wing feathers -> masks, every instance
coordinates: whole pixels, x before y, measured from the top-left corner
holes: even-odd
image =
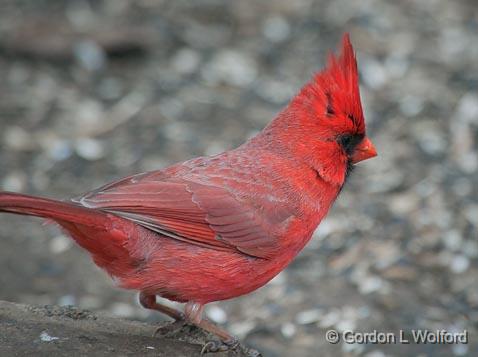
[[[138,175],[131,178],[125,179],[118,183],[114,183],[92,192],[76,200],[88,207],[106,210],[131,220],[147,228],[165,236],[185,242],[214,249],[239,251],[255,257],[266,258],[271,258],[279,243],[277,236],[273,234],[277,219],[282,217],[275,217],[273,213],[268,223],[253,206],[242,200],[238,199],[224,188],[206,185],[184,180],[173,182],[155,180],[149,175]]]

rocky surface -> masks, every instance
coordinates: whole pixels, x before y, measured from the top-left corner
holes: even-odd
[[[329,215],[317,231],[315,237],[289,268],[265,287],[245,297],[209,306],[206,314],[267,356],[358,355],[362,356],[411,355],[471,355],[478,350],[478,60],[478,8],[475,1],[416,0],[316,1],[309,0],[219,1],[106,0],[102,1],[4,0],[0,2],[0,188],[60,198],[74,196],[119,177],[168,165],[198,155],[208,155],[236,146],[265,125],[282,108],[297,89],[324,65],[327,51],[336,47],[343,32],[349,31],[358,53],[363,102],[369,133],[379,152],[379,156],[358,166]],[[0,215],[0,299],[26,303],[70,305],[132,319],[153,321],[161,318],[136,306],[133,293],[115,290],[111,282],[91,264],[90,259],[52,226],[41,226],[37,219]],[[325,341],[326,330],[393,331],[419,329],[469,330],[470,342],[465,345],[432,345],[330,344]]]
[[[168,356],[188,357],[201,355],[204,339],[208,336],[190,325],[175,332],[169,333],[168,337],[152,336],[159,326],[109,317],[68,306],[61,307],[48,305],[40,307],[12,303],[0,301],[0,355],[5,356],[135,356]],[[202,353],[203,356],[231,357],[236,356],[258,356],[260,355],[241,346],[231,351],[211,353]],[[160,325],[166,329],[169,324]]]

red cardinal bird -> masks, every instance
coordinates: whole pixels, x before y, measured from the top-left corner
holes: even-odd
[[[375,148],[366,135],[359,91],[356,60],[348,34],[343,37],[341,56],[330,55],[327,67],[302,88],[285,109],[260,133],[236,149],[210,157],[199,157],[160,170],[137,174],[107,185],[66,202],[6,192],[0,192],[0,211],[43,217],[56,222],[82,247],[90,253],[95,263],[115,279],[122,288],[140,290],[140,302],[146,308],[160,311],[176,319],[184,319],[216,334],[223,342],[230,343],[235,340],[228,333],[201,317],[205,304],[246,294],[264,285],[286,267],[304,246],[337,197],[353,165],[360,161],[376,156]],[[186,304],[184,313],[156,302],[156,295]]]

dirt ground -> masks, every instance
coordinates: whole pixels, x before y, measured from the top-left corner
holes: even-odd
[[[478,51],[478,8],[475,1],[416,0],[412,1],[314,1],[310,0],[218,1],[111,0],[107,1],[0,0],[0,189],[63,198],[75,196],[111,180],[134,173],[160,168],[179,160],[216,153],[236,146],[266,125],[310,76],[324,65],[327,51],[336,48],[344,31],[349,31],[358,54],[363,104],[369,133],[379,152],[378,158],[360,164],[312,241],[287,269],[263,288],[247,296],[210,305],[206,314],[266,356],[384,356],[419,355],[427,356],[474,355],[478,352]],[[0,299],[24,303],[70,305],[132,319],[155,321],[161,318],[140,309],[133,292],[117,290],[106,275],[93,266],[88,256],[51,225],[42,225],[40,220],[0,214]],[[338,331],[389,332],[411,336],[413,330],[468,331],[468,344],[329,344],[324,337],[330,328]]]

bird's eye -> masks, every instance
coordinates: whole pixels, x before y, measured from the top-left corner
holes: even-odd
[[[329,91],[328,93],[327,91],[326,96],[327,102],[326,111],[326,115],[330,117],[331,116],[335,115],[335,111],[333,108],[332,101],[332,97]]]
[[[346,153],[349,155],[353,154],[355,147],[363,140],[364,136],[363,134],[346,134],[339,136],[338,141],[338,142]]]

